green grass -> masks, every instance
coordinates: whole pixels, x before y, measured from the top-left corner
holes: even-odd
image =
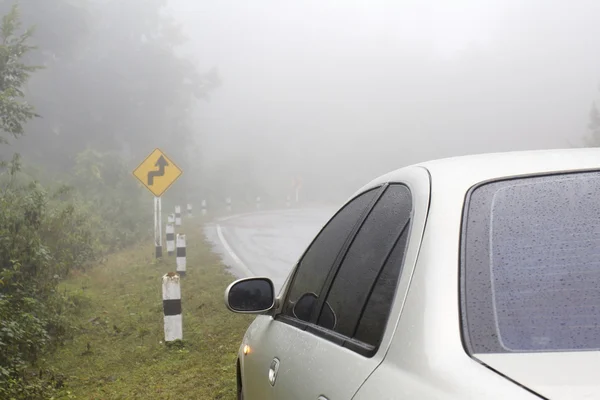
[[[70,277],[61,289],[71,293],[80,310],[72,322],[76,331],[73,339],[49,357],[46,364],[65,376],[65,391],[59,399],[96,399],[100,400],[129,399],[235,399],[236,381],[235,368],[236,354],[245,330],[253,318],[228,312],[223,303],[223,291],[234,279],[204,241],[200,225],[189,219],[179,231],[187,234],[187,276],[182,279],[183,347],[166,346],[164,342],[161,281],[162,275],[176,269],[174,256],[165,255],[161,261],[154,260],[154,248],[151,242],[110,256],[105,262],[86,273]]]

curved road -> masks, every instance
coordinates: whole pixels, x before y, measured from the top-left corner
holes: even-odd
[[[273,280],[276,292],[279,291],[293,266],[314,237],[336,210],[333,208],[316,208],[312,209],[298,209],[275,211],[268,211],[229,217],[206,226],[205,233],[215,250],[221,255],[224,262],[237,277],[254,276],[267,276]]]

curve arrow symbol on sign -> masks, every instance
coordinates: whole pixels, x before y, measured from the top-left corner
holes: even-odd
[[[161,155],[155,164],[159,169],[156,171],[149,171],[147,180],[149,186],[153,185],[154,181],[154,177],[157,177],[164,176],[165,172],[165,167],[169,165],[162,155]]]

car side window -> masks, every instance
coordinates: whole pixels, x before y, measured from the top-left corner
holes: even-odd
[[[309,321],[318,296],[337,257],[354,228],[359,222],[377,194],[379,187],[359,195],[348,203],[331,219],[314,240],[300,261],[295,273],[281,314],[305,321]]]
[[[324,310],[330,307],[335,317],[333,327],[329,310],[321,313],[317,323],[324,328],[331,329],[341,335],[359,340],[375,347],[378,343],[378,337],[382,336],[396,288],[400,269],[407,240],[407,233],[412,211],[411,191],[404,185],[390,185],[375,205],[356,235],[347,252],[333,281],[326,299]]]

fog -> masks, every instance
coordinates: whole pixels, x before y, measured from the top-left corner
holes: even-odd
[[[244,172],[255,172],[284,186],[298,173],[304,180],[327,185],[337,181],[356,186],[374,175],[427,159],[483,152],[580,146],[586,134],[590,105],[596,96],[600,70],[600,24],[600,2],[582,1],[573,4],[562,1],[345,1],[274,1],[252,2],[234,1],[204,2],[173,0],[170,7],[189,39],[183,51],[203,67],[218,66],[224,85],[211,96],[210,102],[198,106],[195,121],[202,144],[202,168],[221,163],[247,162]]]
[[[229,315],[222,293],[238,275],[270,277],[277,291],[288,276],[302,287],[289,271],[330,214],[357,190],[381,174],[421,161],[476,153],[600,145],[600,53],[600,0],[245,0],[0,0],[0,341],[0,399],[135,398],[232,398],[241,393],[235,374],[236,337],[241,338],[250,320]],[[555,227],[558,215],[548,214],[568,202],[570,212],[588,204],[589,190],[580,186],[581,198],[560,200],[535,218],[512,219],[510,244],[519,256],[496,256],[489,268],[522,267],[519,278],[530,275],[529,259],[548,266],[535,287],[555,291],[578,280],[595,289],[594,214],[576,230],[572,220],[552,231],[542,250],[566,235],[577,237],[550,250],[548,257],[526,252],[531,242],[543,240],[538,227]],[[318,283],[318,275],[305,281],[328,300],[339,281],[362,300],[336,299],[337,304],[363,308],[356,327],[383,328],[390,312],[386,299],[407,294],[407,287],[393,289],[402,264],[389,261],[406,251],[405,235],[389,224],[381,229],[383,241],[371,249],[369,240],[355,247],[365,229],[351,235],[358,238],[346,254],[365,249],[378,257],[391,248],[382,265],[371,257],[353,261],[348,269],[326,259],[342,252],[331,240],[332,252],[314,252],[326,271],[341,271],[334,282]],[[517,320],[512,332],[543,332],[551,341],[573,339],[573,349],[587,349],[588,330],[575,330],[572,338],[546,324],[520,326]],[[598,385],[581,385],[592,374],[571,375],[577,391],[598,394]],[[562,292],[569,309],[587,318],[575,302],[591,299]],[[371,292],[362,293],[354,278],[363,279]],[[301,182],[298,205],[292,202],[297,181]],[[549,267],[572,268],[561,277]],[[255,214],[257,196],[267,214]],[[425,379],[438,371],[419,368]],[[148,157],[158,147],[167,157]],[[522,220],[537,230],[528,236]],[[419,246],[412,235],[408,251]],[[361,264],[372,272],[360,277]],[[564,265],[566,257],[582,263]],[[206,199],[209,213],[200,211]],[[399,211],[392,222],[406,217]],[[364,341],[378,340],[371,332]]]
[[[306,200],[343,198],[375,176],[409,164],[435,158],[483,152],[584,146],[591,103],[597,98],[600,75],[600,1],[582,0],[575,3],[554,0],[424,1],[344,1],[320,0],[251,2],[228,0],[207,2],[192,0],[170,0],[163,12],[181,27],[176,50],[182,59],[190,60],[199,74],[213,70],[221,84],[181,107],[186,113],[173,112],[175,123],[162,125],[161,138],[138,149],[135,143],[126,145],[129,153],[140,155],[159,145],[177,153],[177,133],[166,128],[185,122],[190,141],[180,143],[187,153],[185,188],[196,196],[221,201],[225,196],[282,198],[292,193],[292,179],[300,177]],[[120,9],[118,22],[143,25],[142,1]],[[110,51],[120,55],[122,37],[113,32],[99,30],[101,38],[110,37]],[[136,118],[143,121],[151,112],[131,114],[115,113],[114,118]],[[159,71],[165,76],[177,76],[178,71],[165,68]],[[78,49],[92,44],[83,39],[74,46]],[[149,117],[144,130],[158,127]],[[100,17],[90,12],[88,24]],[[109,83],[98,80],[92,90]]]

